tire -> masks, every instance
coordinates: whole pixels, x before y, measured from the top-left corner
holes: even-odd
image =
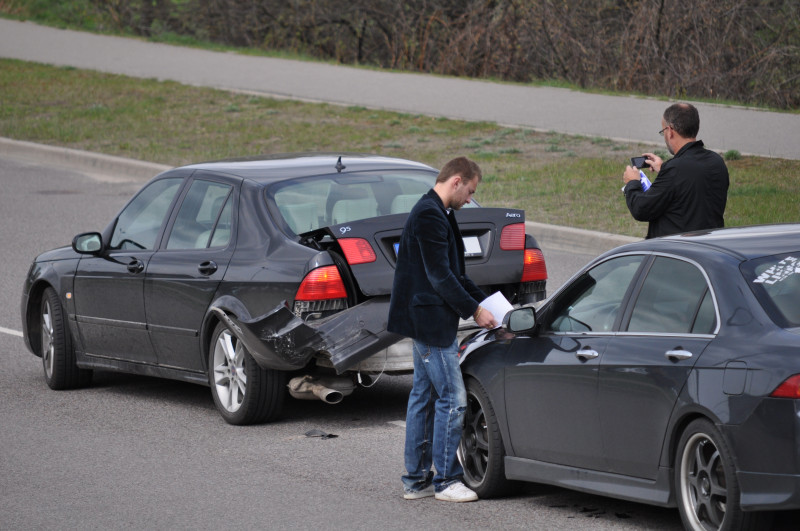
[[[282,411],[285,397],[285,372],[276,370],[264,369],[258,366],[244,345],[228,329],[224,324],[219,323],[214,331],[209,350],[209,382],[214,403],[225,421],[234,425],[246,425],[266,422],[276,419]]]
[[[45,381],[50,388],[56,390],[70,389],[84,386],[90,383],[93,371],[78,368],[71,337],[59,297],[53,288],[49,287],[43,292],[40,310],[40,322],[41,350]]]
[[[769,527],[772,515],[767,513],[743,512],[739,504],[740,490],[736,476],[733,455],[718,429],[708,419],[697,419],[689,424],[681,437],[677,448],[675,472],[675,483],[678,506],[685,529],[695,531],[719,530],[724,531],[739,531],[764,529]]]
[[[512,489],[514,483],[506,479],[504,465],[505,452],[496,416],[483,388],[475,379],[469,378],[466,380],[467,400],[467,408],[464,428],[458,451],[459,460],[464,470],[464,483],[482,498],[490,498],[508,494]]]

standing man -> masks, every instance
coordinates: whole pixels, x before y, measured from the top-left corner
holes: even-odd
[[[417,499],[435,495],[436,500],[465,502],[477,500],[477,495],[462,483],[463,470],[457,458],[457,449],[461,438],[466,407],[466,392],[458,361],[458,343],[456,337],[459,319],[473,317],[480,327],[494,328],[497,324],[493,315],[478,304],[486,295],[466,276],[463,241],[453,212],[470,202],[482,177],[480,169],[476,163],[464,157],[458,157],[445,164],[438,176],[434,187],[418,201],[409,214],[401,237],[388,318],[388,330],[413,339],[414,377],[407,410],[404,460],[407,473],[402,477],[405,499]],[[436,471],[435,477],[431,469],[432,464]]]
[[[646,193],[642,188],[638,169],[628,165],[623,175],[626,203],[635,220],[650,222],[646,238],[651,238],[689,231],[719,228],[723,227],[729,180],[728,170],[721,156],[704,148],[703,142],[696,139],[699,129],[699,117],[697,109],[689,103],[676,103],[667,108],[662,119],[659,134],[663,135],[668,150],[674,157],[666,162],[652,153],[643,153],[649,167],[657,172],[657,177]]]

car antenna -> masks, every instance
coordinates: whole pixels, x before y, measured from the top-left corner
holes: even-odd
[[[339,156],[338,160],[335,166],[335,168],[339,174],[340,172],[341,174],[342,170],[346,169],[346,166],[342,164],[342,158],[343,157]]]

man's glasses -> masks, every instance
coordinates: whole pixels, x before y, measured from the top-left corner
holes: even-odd
[[[662,136],[663,136],[665,130],[671,127],[671,126],[668,125],[657,133]]]

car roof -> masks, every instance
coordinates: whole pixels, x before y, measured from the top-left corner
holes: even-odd
[[[785,224],[759,225],[699,231],[646,240],[623,246],[627,250],[636,250],[679,251],[687,246],[693,247],[696,251],[702,248],[712,249],[736,255],[743,260],[784,252],[800,250],[800,224],[794,223]]]
[[[178,169],[204,170],[233,175],[263,183],[267,183],[300,177],[341,173],[399,170],[420,170],[436,172],[434,168],[422,163],[404,159],[359,153],[338,152],[340,153],[287,153],[200,163],[188,165]],[[343,168],[336,168],[340,160]]]

